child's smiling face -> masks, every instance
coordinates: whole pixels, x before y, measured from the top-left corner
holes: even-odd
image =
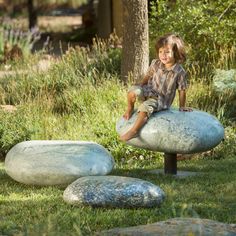
[[[165,66],[167,68],[173,66],[175,63],[174,53],[170,45],[166,45],[160,48],[159,49],[158,55],[160,60]]]

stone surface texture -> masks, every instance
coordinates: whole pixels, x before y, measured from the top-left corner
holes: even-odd
[[[207,219],[193,218],[175,218],[165,221],[158,222],[151,224],[125,228],[117,228],[100,232],[95,235],[103,235],[103,236],[107,235],[112,236],[116,235],[137,236],[145,235],[152,236],[211,236],[236,236],[236,224],[226,224],[211,220]]]
[[[94,142],[72,141],[45,141],[40,140],[36,141],[30,141],[22,142],[14,146],[7,154],[5,161],[5,167],[7,174],[15,180],[24,184],[39,185],[67,185],[71,183],[81,176],[94,175],[107,175],[113,168],[114,164],[114,160],[110,153],[102,146]]]
[[[164,199],[165,194],[159,187],[149,182],[135,178],[128,177],[112,176],[89,176],[80,178],[67,187],[64,193],[63,197],[66,202],[73,205],[88,205],[98,207],[122,207],[126,208],[139,207],[154,207],[159,205]]]
[[[205,112],[195,110],[191,112],[181,112],[174,109],[162,111],[153,114],[148,120],[146,124],[141,129],[138,136],[128,141],[127,144],[141,148],[156,151],[168,153],[179,153],[186,154],[202,152],[213,148],[219,144],[224,138],[224,129],[220,122],[213,116]],[[128,121],[122,117],[117,123],[116,127],[118,134],[122,134],[128,131],[133,125],[137,117],[137,113],[136,111]]]

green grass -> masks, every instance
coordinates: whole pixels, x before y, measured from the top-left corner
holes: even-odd
[[[229,107],[227,97],[220,97],[212,91],[210,82],[204,83],[205,79],[201,80],[201,75],[192,73],[192,78],[188,92],[188,102],[190,106],[206,111],[218,117],[225,127],[225,140],[209,153],[197,154],[194,159],[178,162],[178,170],[202,172],[202,175],[181,179],[160,175],[150,174],[147,170],[163,168],[163,154],[139,149],[124,144],[119,141],[115,129],[116,122],[125,110],[127,87],[120,82],[118,72],[119,68],[120,52],[112,49],[103,42],[97,42],[92,48],[72,50],[63,57],[62,61],[54,66],[45,74],[33,70],[30,74],[10,76],[0,80],[0,100],[2,104],[11,104],[17,106],[17,111],[12,113],[0,112],[0,150],[2,155],[6,154],[12,146],[21,141],[34,139],[45,140],[57,139],[66,140],[88,140],[98,142],[109,150],[115,159],[116,165],[111,175],[128,176],[147,180],[161,187],[166,194],[166,199],[160,207],[148,209],[139,208],[135,209],[92,208],[88,206],[74,207],[65,203],[62,197],[64,189],[57,187],[39,187],[23,185],[12,180],[6,173],[4,169],[4,163],[0,161],[0,234],[7,235],[87,235],[106,229],[151,223],[175,217],[190,216],[215,220],[227,223],[236,223],[236,206],[235,202],[236,190],[236,141],[235,137],[236,129],[235,121],[226,116]],[[173,105],[177,106],[177,99]],[[21,63],[19,67],[25,67]]]
[[[196,171],[204,173],[203,175],[182,179],[174,178],[170,176],[156,175],[147,173],[150,167],[154,168],[157,166],[148,164],[146,168],[145,163],[142,168],[129,168],[129,166],[121,168],[117,167],[111,174],[116,175],[129,176],[144,179],[160,186],[165,192],[167,196],[161,207],[148,209],[117,209],[93,208],[85,206],[79,207],[75,207],[68,205],[63,201],[62,196],[64,190],[57,187],[38,187],[28,186],[15,182],[6,175],[3,165],[1,163],[1,171],[0,175],[1,181],[0,199],[1,203],[0,211],[1,215],[0,228],[2,234],[12,235],[15,232],[21,232],[20,235],[26,235],[23,233],[27,232],[50,235],[59,234],[75,235],[79,233],[84,235],[98,231],[115,227],[123,227],[151,223],[175,217],[185,217],[189,216],[193,217],[206,218],[228,223],[236,223],[236,218],[235,214],[236,208],[235,200],[236,192],[236,172],[234,171],[236,167],[236,158],[230,158],[224,160],[198,159],[179,163],[179,169]],[[159,161],[158,167],[163,167]]]

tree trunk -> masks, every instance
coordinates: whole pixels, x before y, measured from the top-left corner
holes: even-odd
[[[111,0],[99,0],[98,7],[98,20],[97,25],[98,23],[98,37],[104,38],[108,38],[109,36],[112,32],[112,11],[111,13],[112,8],[112,4]]]
[[[146,72],[148,67],[149,61],[149,51],[148,28],[148,1],[144,0],[123,0],[123,15],[124,19],[123,36],[123,43],[121,67],[121,74],[122,78],[126,83],[130,74],[133,80],[139,80]]]
[[[28,13],[29,25],[29,29],[30,29],[36,26],[37,24],[37,11],[35,7],[34,6],[34,0],[28,0]]]

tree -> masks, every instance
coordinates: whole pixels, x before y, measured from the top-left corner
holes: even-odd
[[[29,27],[29,29],[30,29],[36,26],[37,24],[37,10],[34,5],[34,0],[28,0],[27,4],[28,10]]]
[[[148,27],[148,1],[140,0],[122,0],[123,4],[123,37],[121,69],[121,75],[123,80],[127,83],[128,76],[132,74],[132,77],[136,80],[140,79],[144,75],[147,70],[149,62],[149,50]]]

